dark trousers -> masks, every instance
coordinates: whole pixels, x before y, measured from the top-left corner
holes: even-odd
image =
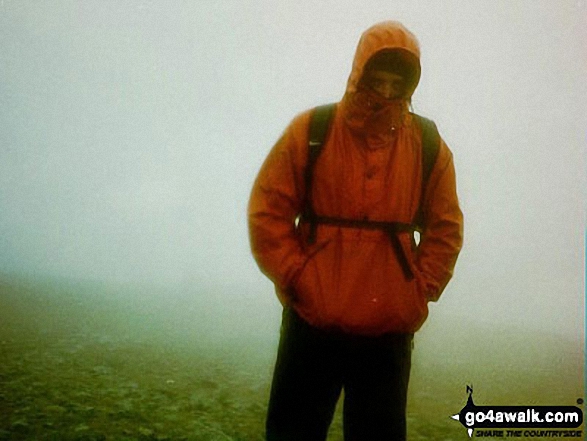
[[[344,387],[343,429],[345,441],[402,441],[406,439],[406,401],[411,362],[412,334],[388,334],[376,337],[357,336],[318,329],[309,325],[290,309],[284,309],[281,335],[271,391],[266,426],[267,441],[325,441],[341,391]]]

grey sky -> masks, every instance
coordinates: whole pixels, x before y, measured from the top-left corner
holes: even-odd
[[[586,1],[456,1],[272,2],[62,1],[44,2],[3,0],[0,4],[0,266],[0,271],[114,281],[218,287],[238,302],[240,292],[276,306],[271,287],[257,269],[249,253],[245,214],[251,184],[268,150],[294,115],[312,106],[341,98],[360,33],[373,23],[386,19],[399,19],[418,36],[422,47],[423,78],[414,98],[415,111],[434,119],[455,157],[459,193],[466,221],[465,245],[452,282],[435,310],[445,310],[495,323],[510,322],[568,333],[583,333],[584,297],[585,138],[587,123],[587,30]]]

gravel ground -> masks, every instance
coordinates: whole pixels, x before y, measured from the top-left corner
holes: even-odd
[[[0,440],[251,440],[262,440],[265,413],[275,345],[258,346],[240,341],[207,343],[198,337],[198,326],[189,327],[189,338],[178,338],[187,321],[176,314],[172,320],[159,306],[148,309],[129,302],[112,301],[97,292],[80,294],[76,288],[62,291],[49,287],[0,283]],[[460,410],[466,402],[465,381],[475,380],[476,404],[521,405],[532,399],[535,403],[573,405],[582,395],[582,349],[566,347],[558,340],[546,340],[526,346],[527,350],[517,359],[496,367],[479,361],[491,351],[490,345],[468,350],[468,362],[461,362],[458,352],[455,360],[447,360],[440,350],[426,344],[426,340],[415,349],[408,415],[409,440],[468,440],[464,427],[448,417]],[[329,441],[342,441],[340,407],[330,431]],[[554,355],[545,358],[544,353],[549,351]]]

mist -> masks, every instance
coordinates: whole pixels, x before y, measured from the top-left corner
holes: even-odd
[[[587,6],[583,0],[540,1],[346,2],[245,2],[71,1],[37,2],[2,0],[0,7],[0,301],[3,341],[34,335],[45,343],[75,331],[82,342],[122,338],[130,348],[147,342],[233,367],[252,362],[259,402],[264,403],[278,337],[281,308],[270,283],[259,271],[250,253],[245,211],[252,183],[268,151],[296,113],[342,98],[359,35],[370,25],[386,19],[401,20],[419,39],[422,51],[422,78],[413,98],[414,111],[433,119],[454,155],[459,198],[465,218],[465,241],[453,279],[437,304],[430,305],[430,317],[417,336],[413,394],[445,391],[456,403],[444,404],[442,418],[460,409],[466,383],[474,380],[486,398],[543,401],[552,398],[572,405],[583,394],[584,322],[585,128],[587,124],[587,54]],[[548,392],[539,392],[529,384],[558,377]],[[427,377],[433,364],[443,375]],[[505,386],[522,385],[508,397]],[[502,369],[510,373],[499,379],[494,372]]]

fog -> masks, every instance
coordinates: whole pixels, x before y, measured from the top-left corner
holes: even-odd
[[[454,277],[417,337],[410,397],[409,428],[422,439],[439,439],[437,433],[463,430],[443,421],[465,401],[464,385],[474,381],[480,401],[507,404],[572,404],[583,393],[584,321],[585,129],[587,125],[587,7],[584,1],[442,1],[288,2],[26,1],[0,1],[0,339],[2,392],[0,437],[33,432],[32,418],[23,420],[23,409],[44,409],[35,422],[60,434],[100,429],[100,421],[120,436],[168,433],[184,428],[213,440],[211,433],[260,434],[278,335],[280,307],[270,282],[258,271],[249,249],[245,210],[253,180],[268,151],[292,118],[304,109],[341,99],[361,31],[383,19],[399,19],[419,37],[422,50],[422,78],[413,100],[415,111],[435,120],[454,154],[460,199],[465,218],[465,242]],[[49,399],[62,384],[93,399],[94,422],[89,424],[82,398]],[[81,426],[45,421],[65,408],[85,421]],[[192,396],[171,395],[167,404],[152,385],[162,383]],[[171,426],[138,427],[139,416],[150,413],[154,421],[167,421]],[[122,422],[111,425],[112,409],[118,406]],[[223,363],[232,366],[229,377],[217,373]],[[40,395],[29,398],[31,381]],[[229,407],[226,396],[243,405]],[[151,412],[151,399],[162,415]],[[253,367],[237,368],[245,360]]]
[[[146,308],[155,317],[163,304],[182,312],[181,318],[170,322],[172,339],[190,326],[189,311],[208,322],[207,332],[275,343],[280,311],[271,283],[260,273],[250,253],[245,211],[252,183],[268,151],[292,118],[303,110],[342,98],[359,34],[369,26],[385,19],[399,19],[419,37],[422,50],[422,78],[413,100],[415,111],[435,120],[455,158],[458,192],[465,218],[465,242],[454,277],[421,331],[423,347],[433,352],[436,343],[457,344],[473,323],[485,332],[534,332],[576,342],[575,350],[583,352],[584,322],[585,129],[587,125],[587,7],[584,1],[365,1],[361,2],[177,1],[65,1],[42,2],[1,0],[0,9],[0,270],[6,283],[84,283],[102,287],[107,298],[129,297],[129,308]]]

